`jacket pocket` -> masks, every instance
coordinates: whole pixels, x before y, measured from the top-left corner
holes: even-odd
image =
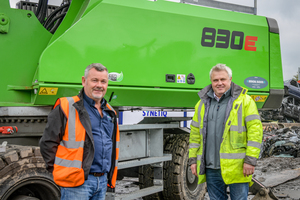
[[[239,133],[236,131],[230,131],[230,140],[231,146],[234,148],[232,149],[245,148],[247,147],[246,136],[246,132]]]

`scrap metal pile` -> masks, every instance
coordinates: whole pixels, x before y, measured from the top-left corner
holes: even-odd
[[[300,122],[300,85],[296,80],[290,79],[292,80],[285,81],[284,88],[284,97],[282,101],[281,106],[277,109],[263,111],[259,111],[262,121],[275,121],[289,123],[296,122]]]
[[[264,131],[263,144],[262,146],[260,158],[264,158],[272,156],[279,157],[300,157],[300,127],[298,126],[293,126],[290,123],[290,127],[285,127],[289,125],[285,124],[274,124],[270,123],[266,124],[264,122]]]
[[[281,109],[272,109],[274,110],[269,110],[259,111],[260,116],[262,121],[265,122],[275,121],[282,122],[288,122],[285,120],[287,120],[285,116],[281,114]]]
[[[259,112],[262,122],[277,122],[275,123],[264,123],[264,135],[260,158],[264,158],[272,156],[272,155],[282,157],[300,157],[300,124],[297,122],[300,122],[300,95],[298,87],[296,91],[290,82],[295,82],[294,80],[290,80],[285,82],[285,97],[283,98],[281,106],[277,109],[260,111]]]
[[[295,123],[300,122],[299,113],[300,115],[300,106],[297,106],[293,104],[284,104],[284,102],[281,108],[271,110],[259,111],[260,116],[262,121],[264,122],[268,122],[275,121],[283,123]],[[282,107],[284,106],[286,106],[286,108]]]

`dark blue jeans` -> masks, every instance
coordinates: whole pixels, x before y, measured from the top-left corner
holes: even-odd
[[[106,193],[107,187],[107,174],[102,175],[104,176],[97,177],[90,175],[88,176],[88,180],[85,180],[84,184],[80,186],[76,187],[61,187],[61,200],[105,200]]]
[[[206,174],[207,188],[210,200],[227,200],[228,196],[226,190],[229,185],[230,192],[230,196],[231,200],[247,200],[248,193],[249,189],[249,184],[247,183],[238,183],[226,185],[223,180],[221,174],[221,170],[219,169],[212,169],[206,168]]]

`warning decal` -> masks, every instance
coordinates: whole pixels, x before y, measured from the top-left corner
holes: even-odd
[[[181,74],[177,74],[177,83],[185,83],[185,75]]]
[[[39,95],[56,95],[58,90],[58,88],[53,88],[45,87],[41,87],[39,91]]]
[[[252,99],[256,102],[265,102],[268,96],[266,95],[251,95]]]

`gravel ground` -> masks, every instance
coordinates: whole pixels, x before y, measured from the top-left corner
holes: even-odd
[[[289,200],[300,200],[300,158],[276,157],[271,157],[265,158],[259,160],[253,177],[260,181],[263,184],[267,186],[271,185],[275,195],[280,199]],[[139,190],[138,182],[138,178],[130,178],[126,177],[122,180],[117,181],[116,192],[116,196],[119,196],[123,194],[127,194],[137,190]],[[207,192],[203,200],[209,200]],[[248,199],[253,199],[254,195],[249,194]],[[135,200],[142,200],[142,198],[139,198]]]

